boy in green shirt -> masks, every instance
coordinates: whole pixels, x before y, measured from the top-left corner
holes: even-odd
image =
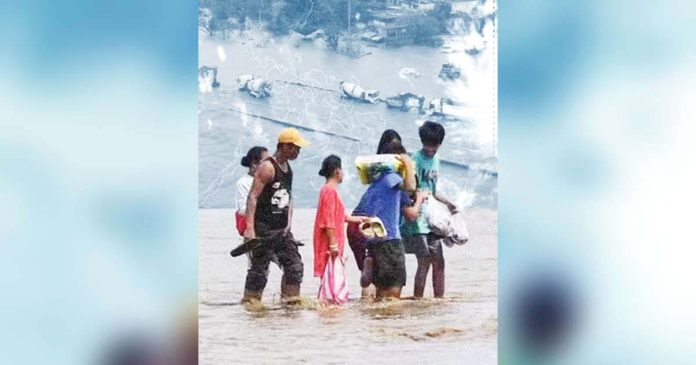
[[[445,285],[444,274],[445,264],[440,237],[433,236],[421,207],[416,220],[404,220],[401,228],[401,232],[404,239],[406,253],[416,254],[418,266],[414,282],[414,297],[422,299],[428,272],[432,265],[433,271],[432,277],[434,297],[443,298]],[[430,193],[430,197],[442,202],[454,213],[457,208],[437,191],[437,182],[440,165],[440,160],[437,152],[444,139],[445,133],[443,126],[436,122],[426,121],[419,129],[419,134],[422,144],[422,149],[413,154],[412,158],[416,166],[417,191],[426,191]]]

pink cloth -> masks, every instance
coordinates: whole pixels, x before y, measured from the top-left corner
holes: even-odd
[[[345,275],[345,267],[342,257],[332,257],[325,266],[325,271],[322,277],[318,295],[318,299],[333,304],[343,304],[347,302],[349,294],[346,284]]]
[[[345,213],[345,208],[336,189],[329,184],[325,184],[320,190],[319,199],[315,220],[313,240],[314,244],[314,277],[321,277],[325,271],[328,255],[326,254],[329,250],[329,242],[327,234],[323,228],[333,228],[335,231],[335,235],[339,251],[339,257],[343,256],[345,241],[345,233],[344,224],[346,216]]]

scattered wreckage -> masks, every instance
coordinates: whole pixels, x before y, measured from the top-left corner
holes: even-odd
[[[214,88],[220,87],[220,83],[217,80],[217,66],[208,67],[210,66],[201,66],[198,71],[198,76],[199,88],[201,92],[210,92]]]
[[[399,71],[399,76],[402,78],[406,78],[410,76],[417,78],[420,78],[424,75],[413,68],[405,67]]]
[[[360,40],[372,43],[373,44],[378,44],[383,42],[384,41],[384,37],[377,33],[378,32],[366,31],[360,35]]]
[[[354,83],[353,83],[343,81],[339,83],[339,88],[342,98],[346,98],[353,99],[373,104],[377,103],[379,100],[379,91],[373,89],[369,89],[365,90],[360,86]]]
[[[422,95],[418,95],[408,92],[404,92],[406,93],[401,93],[395,96],[390,96],[384,100],[388,108],[397,109],[407,112],[414,109],[418,111],[419,113],[423,113],[423,109],[424,103],[426,98]]]
[[[461,75],[461,68],[451,63],[445,63],[447,64],[443,64],[441,69],[438,75],[441,79],[446,80],[453,80],[458,79]]]
[[[454,105],[454,102],[449,98],[435,98],[429,101],[427,112],[431,115],[436,116],[444,116],[450,114],[447,110],[449,107]]]
[[[248,75],[242,75],[237,78],[238,87],[240,91],[247,91],[248,93],[256,98],[262,98],[269,97],[272,86],[271,82],[255,76],[246,74]]]

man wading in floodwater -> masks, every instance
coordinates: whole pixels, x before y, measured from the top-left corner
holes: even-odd
[[[251,266],[247,273],[243,303],[253,300],[261,300],[263,291],[267,283],[267,272],[273,252],[275,253],[283,270],[281,289],[281,297],[288,300],[299,297],[303,273],[303,265],[296,242],[291,235],[292,206],[291,191],[293,173],[288,161],[297,159],[301,148],[309,145],[296,128],[287,128],[280,131],[276,152],[257,168],[247,202],[247,217],[254,217],[248,220],[244,236],[246,240],[257,238],[262,238],[264,242],[251,251]]]

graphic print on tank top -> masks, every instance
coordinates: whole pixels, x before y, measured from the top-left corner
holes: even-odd
[[[277,189],[271,198],[271,204],[274,206],[274,210],[281,210],[287,208],[289,205],[290,199],[290,195],[287,189],[283,188],[281,190],[281,186],[280,182],[277,182],[272,185],[272,189]]]
[[[288,215],[291,198],[292,174],[292,170],[289,164],[287,164],[287,172],[284,172],[273,158],[267,159],[273,164],[275,172],[274,177],[271,183],[265,186],[258,200],[257,211],[255,217],[255,222],[262,224],[259,226],[268,229],[273,229],[286,228],[288,221]]]

